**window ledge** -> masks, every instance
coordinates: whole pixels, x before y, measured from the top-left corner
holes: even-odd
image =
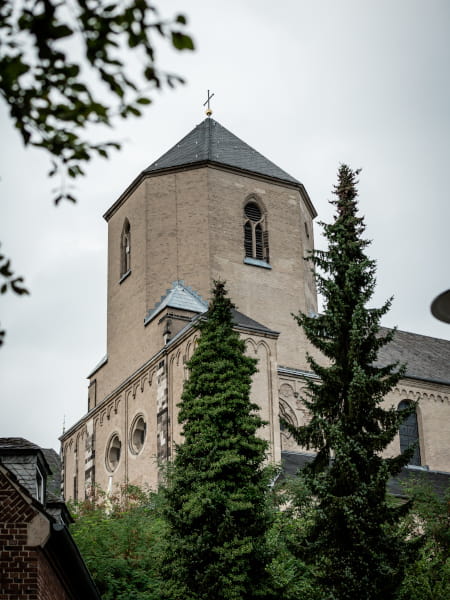
[[[119,284],[121,284],[130,274],[131,276],[131,269],[129,270],[121,276],[119,280]]]
[[[251,258],[249,257],[245,257],[243,262],[250,265],[259,267],[271,270],[273,268],[270,264],[263,260]]]

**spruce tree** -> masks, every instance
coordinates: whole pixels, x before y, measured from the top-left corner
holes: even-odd
[[[404,367],[397,364],[376,367],[378,350],[394,338],[395,331],[380,335],[380,319],[389,310],[391,299],[380,308],[367,308],[375,287],[375,263],[364,252],[370,242],[363,238],[365,227],[363,218],[358,215],[356,180],[358,173],[342,164],[334,190],[335,220],[330,224],[322,224],[328,243],[327,251],[314,250],[309,257],[316,269],[317,284],[324,300],[324,313],[316,316],[301,314],[295,317],[310,341],[328,360],[318,361],[308,355],[309,366],[320,378],[309,382],[307,396],[304,401],[311,414],[310,423],[297,429],[289,427],[300,445],[317,452],[314,462],[302,473],[316,501],[315,517],[301,544],[300,553],[316,566],[327,597],[339,600],[390,600],[402,579],[405,564],[412,549],[397,531],[396,525],[408,506],[397,508],[389,506],[386,500],[386,487],[389,477],[397,474],[413,454],[411,450],[392,458],[382,458],[382,452],[395,436],[407,411],[400,413],[393,407],[387,409],[382,406],[383,398],[397,383],[404,373]]]
[[[256,370],[256,360],[245,355],[245,345],[232,325],[232,305],[222,282],[215,282],[209,312],[199,323],[200,335],[198,345],[188,364],[190,375],[185,384],[179,407],[179,421],[183,426],[184,442],[177,447],[173,464],[168,471],[165,515],[168,531],[162,569],[165,582],[163,597],[173,600],[242,600],[266,597],[268,581],[266,566],[268,561],[265,536],[271,521],[267,507],[268,475],[263,465],[268,443],[257,436],[257,430],[263,426],[257,406],[250,401],[251,379]]]

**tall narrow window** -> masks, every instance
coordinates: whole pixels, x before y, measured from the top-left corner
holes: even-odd
[[[122,229],[121,240],[121,265],[120,276],[122,277],[126,274],[131,270],[131,239],[130,222],[126,218]]]
[[[269,262],[269,254],[268,233],[266,229],[266,217],[257,203],[253,201],[249,201],[245,206],[244,211],[244,241],[245,257],[262,261]]]
[[[400,426],[399,430],[400,442],[400,450],[402,452],[415,443],[414,453],[409,462],[412,465],[421,465],[421,460],[419,442],[419,437],[417,417],[416,412],[414,412],[407,416]],[[407,400],[404,400],[399,403],[398,408],[400,410],[407,408],[411,405]]]

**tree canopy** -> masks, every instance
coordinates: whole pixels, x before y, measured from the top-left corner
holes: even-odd
[[[70,505],[71,511],[76,521],[71,527],[71,532],[90,571],[97,587],[104,600],[160,600],[159,592],[161,581],[159,574],[159,563],[164,524],[160,514],[160,497],[155,493],[129,485],[124,485],[111,495],[97,489],[88,500]]]

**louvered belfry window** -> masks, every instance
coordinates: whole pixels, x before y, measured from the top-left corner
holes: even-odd
[[[269,262],[268,233],[266,229],[266,221],[265,216],[256,202],[250,201],[245,205],[244,212],[244,240],[245,254],[246,258],[251,258]]]

